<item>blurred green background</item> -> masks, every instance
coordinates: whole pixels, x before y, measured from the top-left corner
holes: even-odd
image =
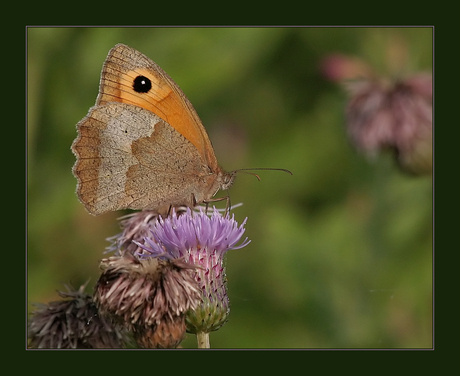
[[[229,322],[210,336],[213,348],[431,348],[432,341],[432,177],[412,177],[401,172],[388,154],[371,161],[356,152],[347,139],[344,118],[345,94],[341,87],[321,75],[321,61],[330,54],[341,53],[363,59],[381,74],[389,74],[398,62],[388,58],[388,48],[396,41],[407,47],[403,73],[432,70],[432,28],[29,28],[27,32],[28,154],[28,214],[27,291],[29,303],[57,300],[65,282],[77,286],[90,279],[88,292],[99,277],[98,264],[108,243],[105,239],[120,232],[117,219],[124,212],[110,213],[95,217],[87,213],[75,196],[76,180],[70,171],[75,159],[69,148],[76,135],[76,124],[95,103],[102,64],[109,50],[117,43],[124,43],[139,50],[156,62],[177,82],[193,104],[208,131],[221,166],[227,170],[252,167],[275,167],[291,169],[293,177],[280,172],[260,171],[261,181],[241,173],[230,191],[232,203],[245,203],[233,211],[239,223],[247,216],[246,234],[252,241],[248,247],[227,253],[227,273],[231,312]],[[196,348],[195,338],[189,334],[182,347]]]

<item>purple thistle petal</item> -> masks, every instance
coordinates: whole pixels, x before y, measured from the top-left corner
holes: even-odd
[[[210,251],[215,251],[222,254],[231,249],[239,249],[244,247],[250,242],[247,237],[240,245],[237,245],[245,231],[244,226],[247,220],[247,217],[239,227],[233,216],[222,216],[215,208],[211,216],[207,215],[201,207],[199,212],[192,212],[189,208],[185,214],[181,214],[178,218],[173,210],[173,215],[164,219],[160,217],[159,221],[152,226],[150,231],[154,240],[146,237],[144,246],[138,243],[139,247],[147,251],[154,256],[158,256],[166,251],[173,258],[179,258],[184,256],[193,248],[204,248]]]

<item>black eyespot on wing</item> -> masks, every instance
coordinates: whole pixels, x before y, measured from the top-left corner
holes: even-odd
[[[147,93],[152,87],[152,85],[151,80],[144,76],[138,76],[134,79],[133,84],[133,88],[136,92],[141,93]]]

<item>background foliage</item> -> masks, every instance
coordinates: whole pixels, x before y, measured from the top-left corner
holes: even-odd
[[[226,170],[248,167],[278,167],[292,170],[293,176],[277,172],[261,172],[261,183],[249,175],[240,174],[230,192],[233,203],[244,202],[243,206],[234,210],[238,222],[249,216],[246,234],[252,241],[248,247],[227,254],[228,289],[232,307],[229,323],[211,335],[211,347],[219,348],[430,348],[432,344],[432,177],[412,177],[401,172],[388,154],[371,161],[356,152],[347,139],[343,111],[347,98],[340,86],[325,79],[321,73],[321,60],[333,53],[343,53],[363,59],[382,74],[390,73],[393,60],[388,58],[388,46],[398,40],[406,46],[408,58],[401,73],[432,70],[432,30],[428,28],[29,28],[27,33],[28,153],[28,212],[27,291],[29,303],[56,300],[64,282],[78,286],[90,279],[89,290],[98,278],[98,264],[108,243],[105,239],[119,232],[117,220],[121,212],[94,217],[87,213],[75,196],[76,181],[71,172],[74,161],[70,146],[76,135],[75,125],[95,102],[102,64],[110,48],[121,42],[138,49],[160,65],[180,86],[194,105],[208,131],[220,163]],[[190,335],[183,343],[183,347],[196,347],[195,339]]]

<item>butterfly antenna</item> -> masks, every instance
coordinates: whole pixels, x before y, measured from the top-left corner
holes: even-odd
[[[242,168],[244,169],[240,169],[233,171],[235,173],[240,172],[249,174],[255,176],[259,181],[261,180],[259,175],[251,171],[267,170],[278,171],[280,171],[285,172],[291,175],[293,175],[293,174],[290,170],[279,168]]]

